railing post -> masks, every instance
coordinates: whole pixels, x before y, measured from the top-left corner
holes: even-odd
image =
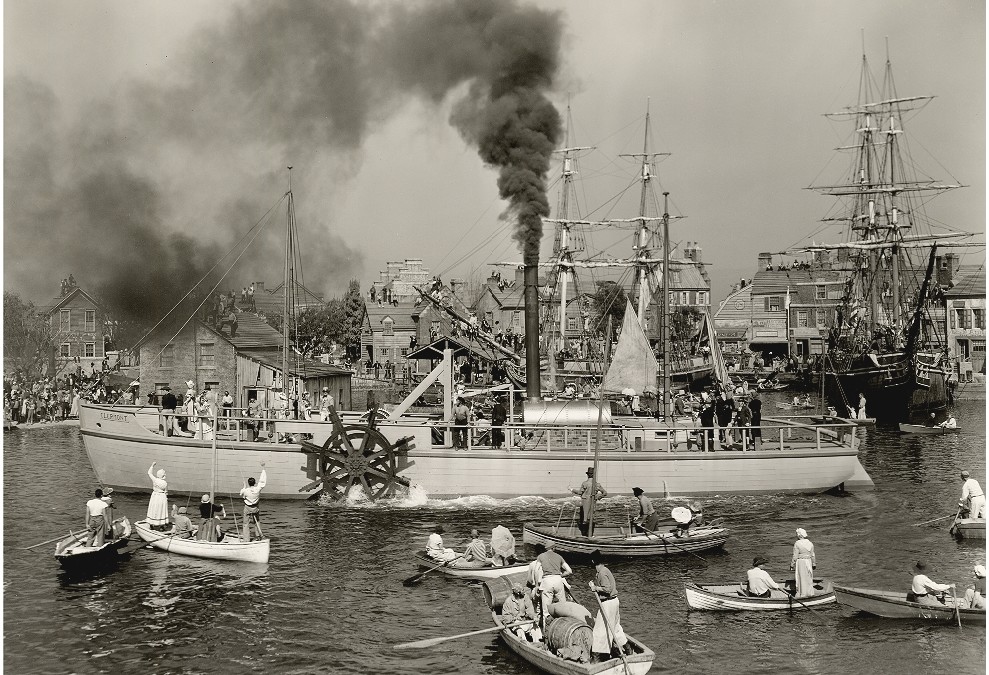
[[[783,452],[784,450],[784,432],[782,424],[779,428],[779,439],[780,451]]]

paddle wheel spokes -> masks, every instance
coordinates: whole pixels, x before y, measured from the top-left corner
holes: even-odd
[[[396,494],[399,486],[409,487],[410,482],[399,475],[400,470],[398,458],[413,448],[412,437],[406,437],[392,444],[377,428],[377,408],[372,408],[367,425],[352,424],[344,425],[335,410],[331,410],[331,420],[335,429],[321,446],[304,440],[302,447],[307,456],[307,465],[303,467],[312,482],[299,490],[306,491],[319,487],[322,494],[326,494],[335,499],[348,499],[356,486],[360,486],[365,496],[372,501]]]

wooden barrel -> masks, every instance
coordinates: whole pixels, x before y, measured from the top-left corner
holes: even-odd
[[[528,576],[528,571],[518,572],[485,581],[483,585],[483,590],[484,598],[490,609],[500,612],[501,607],[506,599],[511,596],[513,583],[519,583],[525,586]]]
[[[567,648],[577,648],[586,654],[590,654],[592,643],[592,630],[584,621],[569,617],[559,617],[548,623],[544,633],[547,646],[554,652]]]

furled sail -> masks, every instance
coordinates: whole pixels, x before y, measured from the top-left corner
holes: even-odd
[[[624,390],[631,389],[637,394],[642,394],[647,386],[655,389],[658,369],[657,360],[639,323],[630,302],[627,302],[622,328],[618,343],[602,384],[606,393],[623,393]]]

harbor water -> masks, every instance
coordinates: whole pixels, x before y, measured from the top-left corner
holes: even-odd
[[[529,520],[570,522],[576,500],[464,498],[439,502],[423,495],[372,504],[335,505],[304,501],[263,503],[263,526],[273,542],[268,566],[194,560],[149,549],[132,540],[129,555],[110,573],[80,578],[65,575],[53,558],[54,543],[29,552],[21,548],[83,526],[84,505],[96,485],[77,427],[17,430],[4,434],[4,619],[3,666],[10,673],[525,673],[536,672],[501,645],[495,632],[452,641],[424,650],[394,650],[394,644],[492,627],[480,585],[433,573],[411,588],[401,582],[417,571],[410,557],[438,522],[444,524],[446,545],[461,548],[472,526],[487,534],[498,523],[513,530],[523,557],[533,553],[521,546],[521,525]],[[768,673],[985,673],[986,628],[869,618],[833,605],[813,612],[754,614],[687,611],[684,582],[740,581],[756,554],[770,559],[766,568],[776,580],[787,577],[795,528],[805,527],[817,550],[817,575],[844,585],[906,591],[917,558],[928,560],[933,580],[957,583],[961,592],[972,579],[972,566],[986,563],[984,542],[958,542],[948,534],[950,518],[926,527],[911,524],[954,513],[964,468],[985,485],[986,425],[984,402],[971,400],[955,407],[962,433],[942,436],[910,436],[885,428],[861,428],[862,462],[875,482],[875,490],[842,494],[710,497],[704,500],[706,517],[722,517],[732,533],[724,550],[703,555],[610,563],[619,588],[623,628],[656,651],[653,673]],[[115,494],[116,513],[135,521],[145,516],[148,494]],[[621,520],[636,513],[631,495],[612,495],[603,501],[604,519]],[[586,585],[593,573],[586,560],[573,560],[575,592],[591,603]],[[642,485],[662,513],[687,501],[674,495],[663,500],[660,486]],[[170,495],[171,501],[195,509],[199,493]]]

